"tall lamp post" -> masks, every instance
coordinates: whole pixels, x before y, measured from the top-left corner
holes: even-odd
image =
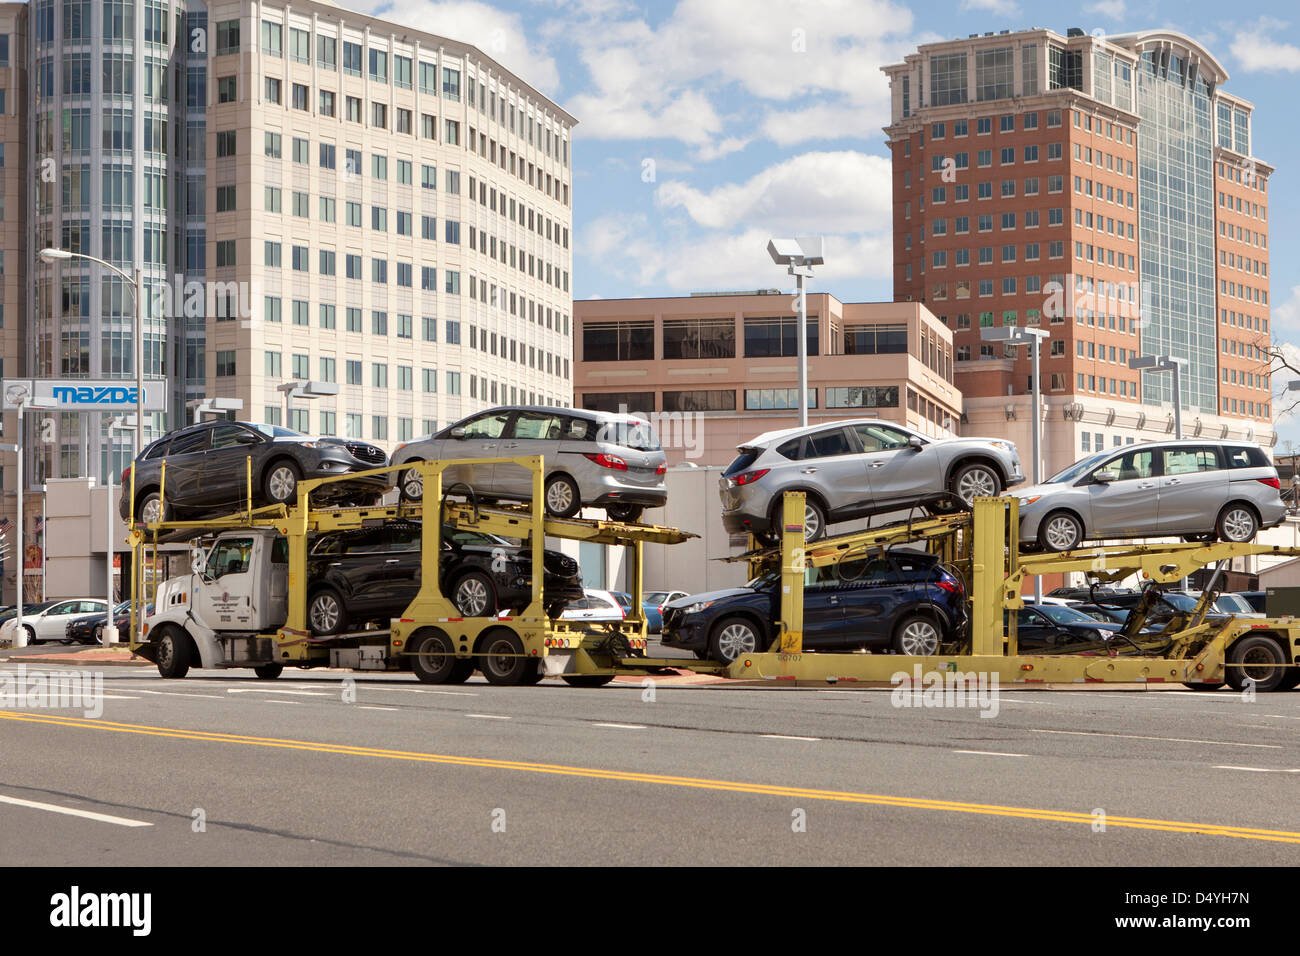
[[[206,398],[187,401],[187,408],[193,410],[193,419],[192,424],[197,424],[202,421],[203,416],[209,414],[223,415],[229,411],[243,411],[243,399],[229,398]]]
[[[798,310],[797,352],[798,360],[798,402],[800,426],[805,428],[808,424],[807,381],[807,331],[806,298],[804,279],[813,275],[812,266],[824,264],[822,237],[801,237],[788,239],[771,239],[766,249],[775,264],[788,266],[788,273],[796,278]]]
[[[5,405],[15,407],[17,412],[17,424],[16,443],[10,447],[16,452],[17,527],[15,536],[18,554],[14,647],[26,647],[26,636],[22,625],[23,591],[25,575],[23,441],[25,411],[29,408],[53,408],[56,404],[52,399],[35,397],[26,384],[12,384],[6,388]]]
[[[50,263],[80,259],[97,264],[111,271],[123,279],[132,291],[134,303],[133,335],[134,341],[134,359],[136,387],[136,418],[137,426],[134,431],[134,458],[138,458],[142,445],[145,394],[144,385],[143,309],[144,305],[143,272],[136,268],[133,276],[103,259],[62,249],[49,247],[40,250],[39,255],[42,261]]]
[[[1130,358],[1128,364],[1130,369],[1155,372],[1173,371],[1173,397],[1176,439],[1182,439],[1181,420],[1180,370],[1189,364],[1188,359],[1166,355],[1155,356],[1143,355]]]
[[[1032,439],[1032,481],[1036,487],[1041,481],[1041,423],[1042,419],[1040,369],[1041,342],[1051,337],[1048,330],[1017,326],[981,327],[980,336],[982,341],[1000,341],[1009,345],[1029,344],[1032,363],[1032,412],[1033,416]],[[1042,578],[1037,574],[1034,578],[1035,603],[1042,603]]]

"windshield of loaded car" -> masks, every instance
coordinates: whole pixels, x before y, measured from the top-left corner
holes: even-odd
[[[1103,453],[1091,456],[1070,466],[1053,476],[1047,479],[1045,483],[1066,483],[1076,480],[1104,461],[1110,453]]]

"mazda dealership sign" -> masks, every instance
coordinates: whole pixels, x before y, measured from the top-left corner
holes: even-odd
[[[42,379],[6,379],[0,389],[3,395],[3,408],[10,411],[17,408],[16,398],[25,388],[27,396],[52,401],[54,409],[69,412],[92,411],[133,411],[137,403],[137,393],[134,380]],[[166,382],[154,380],[146,382],[144,387],[143,406],[146,411],[166,411]]]

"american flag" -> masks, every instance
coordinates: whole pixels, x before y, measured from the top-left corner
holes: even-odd
[[[33,528],[33,534],[38,534],[42,533],[44,522],[44,516],[38,516],[35,520]]]
[[[11,523],[9,517],[0,517],[0,534],[4,534],[9,530]]]

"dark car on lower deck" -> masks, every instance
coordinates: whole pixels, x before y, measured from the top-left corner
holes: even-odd
[[[964,584],[932,554],[898,548],[883,555],[846,560],[834,565],[810,568],[804,577],[803,646],[811,650],[850,651],[864,648],[879,651],[890,649],[909,654],[936,654],[940,645],[956,640],[968,622]],[[695,651],[696,655],[729,663],[744,654],[764,651],[776,640],[780,608],[780,574],[770,571],[741,587],[701,594],[674,601],[664,607],[662,645]]]
[[[308,555],[308,624],[316,635],[336,634],[372,621],[384,623],[404,613],[421,587],[421,523],[399,522],[372,528],[326,534],[316,539]],[[531,601],[531,551],[526,547],[494,535],[444,526],[439,571],[441,590],[466,617],[494,616],[503,610],[520,611]],[[549,616],[557,617],[565,605],[584,596],[577,561],[559,551],[544,551],[543,604]]]

